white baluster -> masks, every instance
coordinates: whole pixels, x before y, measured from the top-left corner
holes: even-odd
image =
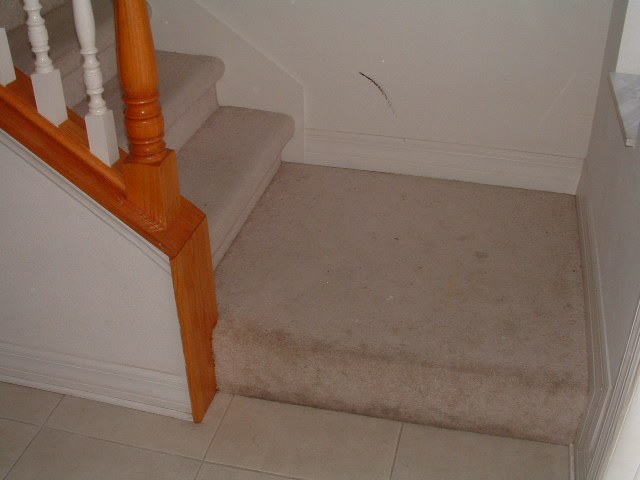
[[[0,28],[0,85],[6,85],[16,80],[15,71],[9,47],[9,46],[5,28]]]
[[[24,0],[24,9],[28,15],[27,21],[29,38],[35,58],[35,73],[31,75],[38,112],[57,126],[67,119],[67,113],[61,79],[59,70],[53,68],[53,64],[48,54],[49,49],[48,36],[44,20],[40,13],[42,7],[38,0]]]
[[[102,95],[104,91],[103,84],[103,79],[97,55],[98,50],[95,44],[95,24],[91,0],[73,0],[74,18],[77,33],[81,47],[81,52],[84,57],[84,78],[87,94],[89,98],[89,110],[85,118],[90,147],[92,153],[109,165],[113,165],[119,158],[119,153],[113,112],[108,109]]]

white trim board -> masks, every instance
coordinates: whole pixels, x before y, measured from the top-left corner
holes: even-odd
[[[575,194],[582,167],[583,159],[447,143],[311,129],[305,129],[305,157],[303,163],[327,166],[421,176],[562,193]]]
[[[576,444],[575,464],[576,480],[584,480],[593,478],[597,445],[603,429],[603,424],[607,406],[611,399],[611,381],[601,294],[601,283],[599,262],[595,252],[597,251],[597,239],[593,226],[593,216],[591,203],[579,188],[577,194],[577,205],[581,245],[588,343],[588,349],[591,353],[589,360],[591,383],[590,397],[586,414],[578,432]],[[584,177],[588,175],[585,167]]]
[[[602,428],[597,437],[594,456],[586,480],[599,480],[605,472],[610,461],[615,446],[623,425],[634,391],[634,384],[640,369],[640,299],[639,297],[629,339],[624,354],[620,369],[608,401],[602,410],[603,419]]]
[[[187,381],[180,376],[108,362],[55,353],[4,343],[0,343],[0,381],[8,382],[104,402],[191,421],[191,409]]]

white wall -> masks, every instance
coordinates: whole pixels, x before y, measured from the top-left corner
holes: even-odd
[[[593,133],[588,154],[585,161],[585,170],[579,197],[589,206],[591,214],[591,225],[600,273],[600,284],[611,373],[614,379],[622,361],[622,356],[627,343],[640,293],[640,253],[640,217],[637,212],[640,201],[640,149],[625,147],[623,136],[608,82],[608,73],[615,70],[622,21],[624,17],[623,0],[618,3],[623,13],[615,15],[612,24],[612,34],[608,46],[603,69],[597,107],[593,125]]]
[[[591,317],[595,322],[594,331],[604,347],[601,356],[595,355],[596,371],[599,363],[610,383],[605,385],[598,409],[592,409],[596,413],[601,410],[601,415],[593,415],[587,419],[594,428],[579,446],[585,451],[577,453],[584,456],[584,466],[594,461],[597,468],[606,467],[620,414],[630,388],[637,351],[640,346],[631,343],[638,335],[640,323],[636,316],[640,294],[640,217],[637,212],[640,201],[640,149],[625,147],[622,130],[618,120],[608,81],[608,72],[615,72],[627,5],[626,0],[616,0],[613,6],[590,144],[578,193],[578,202],[584,217],[582,236],[589,239],[588,249],[592,252],[585,266],[592,273],[593,281],[589,294],[596,307]]]
[[[428,2],[367,0],[287,0],[263,1],[241,0],[197,0],[209,10],[304,84],[305,98],[305,128],[316,130],[365,134],[498,149],[503,153],[513,151],[552,155],[560,163],[583,158],[587,149],[611,4],[611,0],[492,0],[481,2],[466,0]],[[393,106],[393,112],[375,86],[358,73],[370,75],[385,89]],[[580,165],[575,170],[574,192]]]
[[[0,130],[0,270],[0,378],[10,381],[136,407],[182,417],[191,412],[176,308],[168,259],[5,134]]]
[[[640,75],[640,0],[629,0],[620,49],[616,70],[617,72],[622,73]]]
[[[604,473],[603,480],[640,480],[640,455],[638,451],[640,444],[640,383],[636,378],[635,387],[628,409],[625,413],[625,418],[615,445],[609,462]]]

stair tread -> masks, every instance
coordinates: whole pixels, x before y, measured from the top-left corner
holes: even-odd
[[[575,203],[572,196],[403,176],[289,164],[285,163],[217,269],[220,320],[214,336],[218,383],[221,391],[460,429],[562,443],[571,442],[585,401],[588,382],[583,301]]]
[[[220,258],[252,206],[279,164],[281,151],[293,134],[293,120],[285,114],[235,107],[221,107],[209,117],[200,129],[179,152],[179,171],[182,193],[207,214],[212,232],[211,237],[216,260]]]
[[[212,111],[218,106],[215,97],[215,85],[224,73],[224,63],[219,59],[214,57],[161,51],[157,51],[156,55],[158,64],[160,99],[162,105],[165,124],[166,140],[168,148],[179,149],[184,142],[175,140],[176,135],[172,133],[172,129],[177,126],[179,120],[196,105],[207,92],[211,92],[210,96],[202,101],[209,103]],[[114,111],[119,145],[127,150],[127,140],[124,125],[122,93],[119,78],[115,77],[105,84],[104,97],[110,109]],[[85,115],[87,111],[87,102],[83,101],[73,108],[79,115]],[[193,130],[198,129],[196,124]],[[186,134],[187,138],[192,135]]]

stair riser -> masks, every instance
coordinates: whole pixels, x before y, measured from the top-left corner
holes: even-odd
[[[209,116],[219,108],[216,85],[215,84],[209,89],[196,101],[169,125],[166,129],[166,142],[168,147],[175,150],[182,148],[185,144],[198,130]]]
[[[218,218],[216,223],[219,228],[213,229],[211,237],[214,265],[219,263],[246,221],[262,195],[274,177],[281,163],[281,155],[278,155],[270,165],[266,165],[268,168],[259,179],[252,188],[253,194],[244,205],[241,201],[236,202],[236,209],[225,216],[229,218]]]
[[[367,356],[362,357],[334,352],[325,353],[311,345],[299,345],[287,353],[278,345],[269,345],[269,339],[262,336],[253,343],[246,335],[241,342],[232,342],[225,332],[218,329],[214,336],[218,387],[221,392],[305,405],[446,428],[567,445],[574,441],[575,427],[584,408],[584,394],[577,394],[575,388],[560,381],[550,385],[535,381],[529,382],[521,376],[498,376],[487,373],[454,370],[399,361],[392,363]]]

